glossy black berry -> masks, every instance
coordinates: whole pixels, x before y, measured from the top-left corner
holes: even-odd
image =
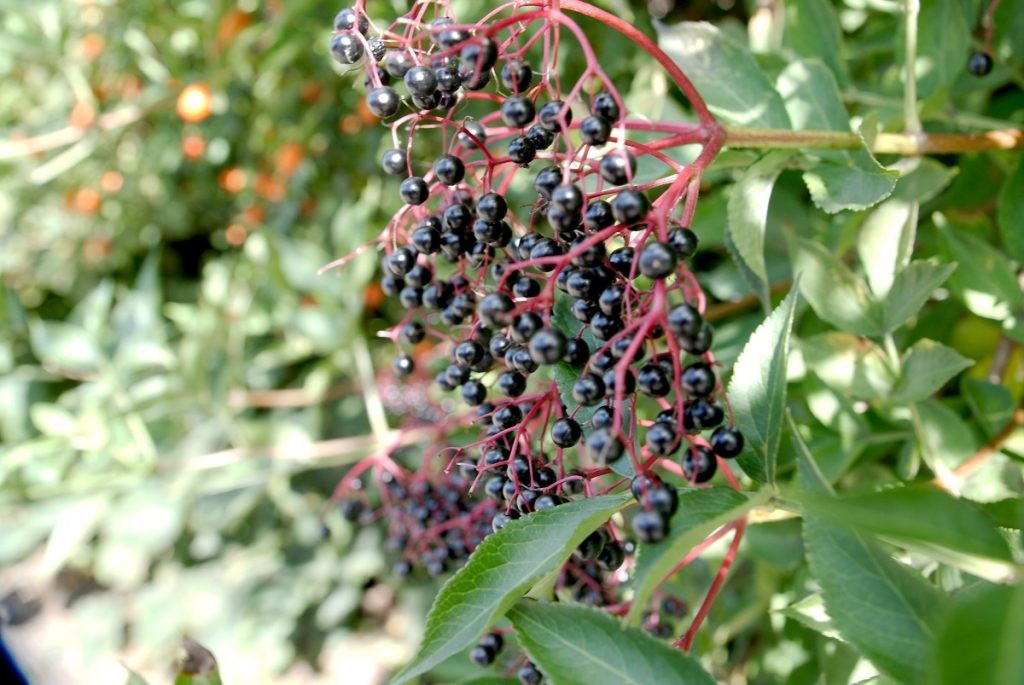
[[[389,51],[384,60],[384,67],[388,74],[397,79],[403,79],[405,75],[415,64],[411,57],[403,51]]]
[[[331,40],[329,46],[332,57],[339,63],[343,65],[350,65],[355,63],[360,60],[364,53],[364,48],[360,41],[352,35],[348,34],[335,34]]]
[[[574,419],[568,418],[563,418],[556,421],[552,426],[551,433],[551,437],[556,446],[563,448],[568,448],[577,444],[582,436],[582,431],[580,426]]]
[[[578,546],[575,551],[576,556],[585,561],[588,561],[596,559],[605,545],[605,538],[599,531],[594,531],[583,540]]]
[[[352,522],[356,522],[364,510],[363,503],[358,500],[345,500],[340,503],[339,508],[341,516],[346,520]]]
[[[507,296],[501,293],[490,293],[481,300],[478,307],[478,314],[483,324],[492,328],[500,328],[508,324],[510,319],[510,313],[515,307],[514,302]]]
[[[986,52],[979,51],[972,54],[969,59],[968,64],[968,70],[972,75],[980,77],[987,75],[991,72],[993,65],[993,61],[990,55]]]
[[[549,131],[556,132],[560,130],[562,125],[559,119],[565,104],[562,100],[552,100],[545,103],[538,111],[538,118],[541,125]],[[566,108],[564,113],[566,126],[572,122],[572,114],[571,109]]]
[[[688,304],[681,304],[675,306],[669,310],[667,317],[667,323],[669,331],[678,337],[683,336],[695,336],[700,330],[703,320],[700,314],[696,308]]]
[[[500,76],[501,83],[508,89],[517,94],[525,92],[529,87],[532,81],[533,73],[529,64],[523,60],[513,59],[505,63],[501,69]]]
[[[645,442],[651,454],[664,457],[673,453],[679,448],[679,441],[678,436],[675,431],[666,423],[659,423],[657,422],[648,428],[645,437]]]
[[[492,417],[492,424],[502,429],[507,429],[519,424],[523,419],[522,410],[516,405],[508,404],[495,411]]]
[[[714,372],[708,364],[704,362],[696,362],[682,369],[681,381],[682,389],[688,394],[697,397],[705,397],[709,395],[714,391],[716,384],[716,378]]]
[[[543,321],[539,315],[535,312],[523,312],[514,318],[512,327],[510,332],[513,340],[518,343],[525,344],[529,342],[533,337],[543,326]]]
[[[485,667],[493,663],[495,656],[494,651],[483,646],[479,645],[470,650],[470,660],[479,666]],[[505,516],[505,513],[500,513],[494,517],[496,521],[498,516]],[[502,526],[495,526],[495,530],[500,529],[504,524],[503,522]]]
[[[621,319],[617,317],[611,317],[598,310],[591,318],[590,323],[592,332],[595,338],[602,341],[611,339],[613,337],[623,329],[623,323]]]
[[[727,459],[736,457],[742,452],[744,445],[744,438],[741,432],[733,428],[728,428],[723,426],[716,429],[711,435],[709,442],[712,450],[719,456]]]
[[[588,204],[583,221],[585,226],[592,230],[599,230],[611,226],[615,221],[611,206],[607,201],[601,200],[593,200]]]
[[[418,322],[414,321],[406,324],[401,330],[399,336],[402,341],[409,344],[416,344],[422,341],[425,336],[425,328]]]
[[[554,140],[554,133],[549,131],[539,124],[534,124],[528,129],[524,135],[527,141],[531,143],[537,150],[544,150],[551,146]]]
[[[484,359],[487,353],[483,345],[479,342],[475,340],[464,340],[457,345],[452,354],[454,360],[463,366],[470,367],[478,363]]]
[[[595,97],[591,110],[593,114],[601,117],[612,123],[617,122],[621,115],[621,111],[613,96],[608,91],[603,91]]]
[[[676,264],[676,254],[674,249],[666,243],[656,241],[652,241],[645,244],[641,250],[638,265],[640,272],[648,278],[660,280],[674,273]]]
[[[412,95],[424,98],[428,97],[437,90],[437,79],[434,70],[425,66],[414,66],[407,71],[403,78],[405,84],[407,88]]]
[[[465,402],[471,406],[479,406],[485,401],[487,394],[486,388],[481,382],[474,380],[469,380],[462,387],[461,394]]]
[[[485,144],[487,139],[485,127],[477,121],[469,121],[464,124],[463,127],[456,136],[457,141],[463,145],[471,149],[478,149],[479,144]]]
[[[663,397],[668,395],[671,391],[671,382],[669,377],[659,365],[655,364],[647,364],[641,368],[637,379],[639,391],[645,395],[652,397]]]
[[[369,29],[369,22],[367,16],[361,11],[357,12],[354,8],[345,8],[338,12],[334,20],[334,29],[338,31],[350,31],[358,29],[359,32],[365,35]]]
[[[500,222],[507,214],[508,206],[504,197],[500,194],[491,192],[485,194],[480,197],[477,203],[476,210],[477,216],[489,222]]]
[[[632,270],[635,253],[634,249],[630,247],[623,247],[615,250],[609,256],[609,266],[615,271],[628,278],[631,270]]]
[[[598,555],[597,560],[598,565],[602,570],[609,571],[615,571],[621,566],[625,559],[625,555],[622,546],[617,542],[611,541],[606,543],[600,554]]]
[[[587,454],[594,463],[603,465],[614,461],[624,454],[624,446],[621,440],[613,434],[610,428],[601,428],[593,431],[585,440]]]
[[[589,406],[596,404],[602,400],[605,394],[605,386],[603,380],[598,376],[592,373],[588,373],[583,375],[574,383],[572,391],[573,397],[575,401],[581,404]]]
[[[561,360],[572,366],[583,366],[590,354],[589,347],[585,341],[580,339],[571,339],[566,342],[565,351]]]
[[[396,149],[388,149],[382,157],[381,164],[386,174],[396,176],[403,176],[408,174],[406,156],[402,150]]]
[[[489,73],[497,61],[498,53],[497,47],[493,41],[486,37],[481,37],[463,48],[460,54],[463,64],[463,77],[469,76],[473,80],[479,81],[485,73],[489,79]],[[470,88],[477,83],[469,83]]]
[[[532,662],[527,661],[517,672],[518,679],[521,685],[540,685],[543,679],[543,675]]]
[[[388,86],[382,86],[369,90],[366,96],[366,105],[370,112],[379,118],[387,118],[393,115],[397,112],[400,105],[400,99],[398,93],[392,88]]]
[[[501,118],[506,125],[512,128],[524,128],[533,121],[536,111],[532,101],[527,98],[520,96],[514,96],[506,99],[502,104],[500,110]]]
[[[529,341],[529,350],[531,358],[538,364],[553,364],[561,360],[566,350],[566,340],[564,335],[559,331],[552,329],[542,329],[533,334]]]
[[[684,425],[690,432],[697,432],[716,427],[724,421],[724,411],[719,404],[704,398],[699,398],[687,404],[684,410]]]
[[[693,355],[702,355],[710,349],[713,341],[713,328],[706,321],[702,323],[699,331],[695,335],[689,336],[680,336],[679,339],[680,346],[687,352]]]
[[[399,193],[402,199],[406,204],[413,205],[419,205],[425,203],[429,196],[429,189],[427,184],[422,177],[413,176],[403,180],[399,188]]]
[[[518,372],[514,371],[505,371],[498,376],[497,385],[500,392],[504,395],[510,397],[517,397],[523,394],[526,388],[526,378]]]
[[[396,374],[400,377],[404,377],[410,375],[415,369],[415,363],[410,355],[400,355],[393,361],[393,368]]]
[[[630,182],[635,177],[637,166],[636,157],[627,149],[617,149],[609,152],[603,157],[599,165],[600,174],[605,181],[613,185],[623,185]]]
[[[536,156],[537,150],[529,140],[522,135],[511,140],[508,146],[508,153],[509,159],[517,164],[524,165],[529,164]]]
[[[699,244],[699,240],[696,234],[688,228],[675,228],[670,231],[668,235],[668,242],[674,248],[678,261],[684,261],[690,258],[697,250]]]
[[[713,453],[706,447],[699,445],[690,447],[685,452],[682,463],[685,478],[689,481],[695,483],[703,483],[709,481],[714,476],[717,469],[717,462]]]
[[[668,531],[668,524],[664,515],[657,511],[651,510],[641,510],[636,513],[633,519],[632,525],[634,532],[639,540],[645,543],[652,544],[660,542],[664,539]]]
[[[624,189],[611,201],[613,214],[617,222],[626,225],[636,224],[645,218],[650,207],[649,200],[643,192],[631,189]]]
[[[435,160],[433,167],[435,174],[439,181],[445,185],[455,185],[462,181],[465,175],[465,166],[461,159],[453,155],[444,155]]]
[[[501,634],[497,632],[489,632],[482,636],[479,642],[479,645],[492,650],[495,655],[500,653],[504,646],[504,640]]]
[[[557,187],[562,183],[562,172],[558,167],[550,166],[542,169],[538,172],[535,178],[534,188],[540,196],[546,199],[550,199],[553,191]]]
[[[584,119],[580,125],[580,134],[583,142],[590,145],[599,146],[603,145],[608,142],[609,137],[611,133],[611,126],[607,120],[599,116],[591,116]]]
[[[579,187],[573,184],[560,184],[551,191],[551,203],[565,212],[572,214],[577,214],[582,210],[584,199],[583,194]]]

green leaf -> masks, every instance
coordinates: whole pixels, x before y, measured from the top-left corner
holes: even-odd
[[[922,339],[915,343],[903,358],[901,376],[891,399],[897,402],[910,402],[925,399],[940,389],[956,374],[974,364],[973,360],[961,356],[954,350],[932,340]]]
[[[970,28],[958,0],[921,0],[918,27],[917,58],[915,64],[918,94],[919,99],[924,100],[940,90],[948,89],[964,71],[970,48]],[[901,65],[903,50],[897,50],[897,56]],[[902,44],[902,37],[897,44]]]
[[[877,203],[890,195],[899,173],[886,169],[879,164],[865,147],[851,154],[848,162],[840,162],[823,161],[805,172],[803,177],[815,205],[827,213],[835,213],[846,210],[863,210]]]
[[[900,177],[893,192],[893,198],[909,203],[914,202],[921,204],[928,202],[939,195],[959,173],[959,169],[955,167],[948,167],[934,159],[925,157],[915,159],[915,166]]]
[[[916,212],[913,203],[897,198],[890,198],[873,209],[862,225],[858,242],[858,255],[868,283],[875,296],[881,299],[889,292],[896,274],[909,263],[916,232]]]
[[[933,454],[947,467],[954,468],[971,456],[979,445],[971,429],[959,414],[937,400],[930,399],[916,402],[914,406],[920,419],[920,431],[916,429],[919,447]]]
[[[425,637],[417,656],[395,679],[394,683],[407,682],[424,673],[472,643],[538,581],[561,565],[584,538],[633,499],[627,493],[584,499],[537,512],[511,523],[485,539],[475,551],[466,565],[449,580],[440,591],[427,617]]]
[[[767,490],[753,496],[728,488],[706,488],[702,489],[679,491],[679,508],[671,520],[667,539],[657,544],[639,544],[634,575],[634,596],[627,620],[635,623],[640,619],[652,594],[672,570],[694,546],[722,526],[738,518],[768,498]]]
[[[736,362],[730,382],[728,393],[735,420],[745,436],[748,448],[738,461],[746,473],[762,482],[774,483],[778,447],[786,393],[786,379],[789,344],[798,292],[794,288],[786,298],[752,334]]]
[[[553,685],[644,685],[676,683],[713,685],[715,681],[692,657],[655,639],[640,629],[625,626],[608,614],[595,608],[569,604],[544,604],[522,600],[508,614],[520,640],[530,658]]]
[[[1003,245],[1010,257],[1019,263],[1024,264],[1024,190],[1024,155],[1019,155],[1017,165],[1005,180],[998,196],[998,224]]]
[[[1012,529],[1019,529],[1024,528],[1024,499],[1017,497],[1008,497],[997,501],[980,503],[977,505],[1001,527]]]
[[[815,156],[823,160],[804,173],[803,177],[814,202],[820,208],[831,213],[849,209],[860,210],[879,202],[891,193],[898,177],[898,172],[883,168],[873,157],[864,144],[856,151],[815,151]],[[849,117],[844,105],[834,76],[825,65],[816,60],[792,61],[779,76],[778,88],[785,101],[788,114],[795,129],[850,131]]]
[[[710,24],[702,22],[684,22],[670,26],[654,22],[659,45],[682,69],[703,97],[710,111],[723,123],[750,127],[773,128],[790,128],[790,122],[781,98],[746,47]]]
[[[787,410],[786,419],[791,438],[792,444],[796,457],[798,479],[801,489],[809,493],[822,494],[834,494],[831,483],[824,475],[813,455],[809,449],[793,419],[791,413]]]
[[[833,331],[801,340],[799,346],[807,367],[832,389],[849,394],[853,399],[880,400],[888,398],[896,381],[896,374],[891,368],[885,352],[875,343],[850,334]]]
[[[940,264],[934,260],[912,262],[897,272],[883,304],[883,327],[886,332],[892,332],[918,312],[935,290],[950,277],[957,267],[957,263]]]
[[[800,291],[819,317],[842,330],[861,335],[879,335],[882,330],[880,309],[872,298],[864,281],[858,277],[835,255],[819,243],[799,237],[793,237],[794,272],[799,278]]]
[[[766,311],[770,309],[768,286],[768,276],[764,253],[764,248],[768,209],[773,187],[778,176],[785,167],[792,155],[789,151],[776,151],[767,155],[749,167],[740,177],[729,194],[728,209],[728,230],[739,259],[757,279],[757,292]]]
[[[942,615],[944,597],[916,572],[896,562],[875,543],[815,516],[806,516],[804,523],[805,546],[811,570],[821,589],[829,616],[843,638],[855,646],[880,669],[899,680],[910,683],[924,682],[934,630]]]
[[[1019,582],[1012,586],[996,585],[980,583],[964,591],[954,598],[948,618],[936,639],[931,682],[937,685],[961,685],[965,683],[998,683],[1002,685],[1024,685],[1024,619],[1024,583]]]
[[[1013,559],[1008,546],[993,520],[977,508],[972,502],[958,498],[933,486],[908,486],[864,494],[840,497],[804,497],[800,499],[808,511],[835,524],[856,531],[923,548],[939,547],[980,559],[1011,563]]]
[[[842,55],[842,34],[836,11],[832,4],[813,0],[786,0],[785,29],[783,44],[805,59],[816,58],[820,59],[827,65],[838,83],[845,84],[848,78]]]
[[[68,323],[36,320],[29,323],[31,345],[34,353],[44,367],[56,373],[84,376],[92,375],[98,372],[105,358],[84,329]]]
[[[984,430],[987,437],[991,437],[999,432],[1010,420],[1015,408],[1015,402],[1009,389],[1005,385],[991,383],[976,379],[964,377],[961,384],[961,394]]]
[[[954,223],[937,214],[933,217],[942,232],[950,257],[959,260],[959,267],[949,280],[951,288],[970,310],[979,316],[1000,321],[1020,317],[1020,311],[1024,304],[1024,293],[1017,282],[1015,273],[1003,254],[987,242],[972,233],[955,228]]]

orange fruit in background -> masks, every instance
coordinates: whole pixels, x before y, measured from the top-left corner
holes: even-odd
[[[119,172],[113,171],[108,171],[101,176],[100,185],[103,190],[108,193],[117,193],[123,186],[123,177]]]
[[[69,122],[74,128],[85,129],[89,127],[94,123],[96,116],[95,110],[90,104],[83,102],[79,102],[73,107],[69,117]]]
[[[209,117],[212,111],[212,95],[209,87],[201,83],[193,83],[185,87],[179,95],[177,102],[177,112],[181,120],[192,123],[198,123]]]
[[[282,183],[277,179],[265,172],[260,172],[255,180],[254,187],[257,193],[262,197],[273,202],[278,202],[285,198],[285,189]]]
[[[277,151],[275,164],[277,172],[288,178],[295,173],[305,156],[304,150],[300,144],[295,142],[289,142],[281,146]]]
[[[247,177],[245,171],[239,168],[235,167],[222,171],[219,177],[219,182],[222,188],[227,191],[233,193],[241,192],[245,187],[247,183]]]
[[[252,13],[247,13],[236,8],[229,11],[223,16],[218,24],[217,35],[217,42],[218,48],[222,48],[233,42],[236,36],[250,24],[253,16]]]
[[[188,135],[182,141],[181,147],[182,153],[186,159],[194,161],[202,157],[205,151],[206,144],[203,137],[196,135]]]
[[[241,225],[236,223],[228,226],[225,232],[225,237],[228,243],[234,246],[241,246],[245,241],[247,237],[247,230]]]
[[[74,209],[84,214],[93,214],[97,213],[102,203],[102,199],[99,193],[95,189],[89,188],[81,188],[73,195],[71,203]]]
[[[79,40],[78,50],[82,57],[86,61],[92,61],[101,55],[105,47],[105,40],[102,35],[95,33],[88,33]]]

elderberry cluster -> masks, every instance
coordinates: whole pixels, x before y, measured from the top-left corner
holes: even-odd
[[[445,469],[459,468],[443,488],[463,487],[486,498],[474,506],[448,488],[421,492],[396,480],[385,485],[393,534],[447,528],[447,532],[416,543],[429,573],[439,572],[471,550],[483,535],[523,516],[605,491],[626,473],[637,504],[628,537],[618,524],[607,524],[584,540],[561,572],[555,589],[560,595],[600,606],[619,603],[633,537],[647,544],[663,540],[679,504],[676,487],[659,473],[665,465],[692,485],[708,483],[724,460],[743,451],[743,435],[734,428],[711,351],[715,331],[702,314],[704,295],[687,264],[700,242],[679,207],[686,185],[640,183],[640,161],[663,162],[641,142],[634,142],[623,99],[608,81],[561,96],[546,51],[538,63],[518,23],[462,24],[447,16],[425,17],[426,8],[374,36],[362,9],[351,8],[338,13],[330,48],[339,64],[363,66],[367,108],[389,126],[395,144],[380,159],[384,173],[400,178],[396,192],[404,206],[381,232],[381,291],[398,300],[406,314],[389,333],[397,349],[392,368],[398,378],[432,377],[440,392],[456,394],[471,409],[471,421],[450,420],[452,428],[478,427],[477,440],[441,451]],[[500,649],[492,634],[474,650],[474,661],[489,663]],[[424,160],[413,154],[414,136],[418,152],[431,145],[433,152]],[[392,546],[409,552],[408,539]],[[654,188],[670,187],[655,198]]]

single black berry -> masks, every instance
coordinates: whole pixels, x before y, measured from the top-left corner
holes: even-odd
[[[350,31],[358,29],[359,32],[365,35],[369,29],[369,21],[365,14],[361,11],[357,11],[353,8],[344,8],[335,16],[334,23],[334,29],[338,31]]]
[[[678,261],[684,261],[690,258],[697,251],[699,240],[696,234],[688,228],[673,228],[668,235],[668,243],[675,249]]]
[[[402,354],[395,358],[393,365],[395,373],[400,377],[404,377],[409,375],[415,370],[415,363],[411,356]]]
[[[646,195],[641,191],[630,189],[624,189],[612,201],[613,214],[617,222],[626,225],[636,224],[644,219],[650,207],[649,201]]]
[[[447,186],[455,185],[462,181],[465,175],[465,166],[461,159],[453,155],[444,155],[435,160],[433,167],[435,174],[440,182]]]
[[[582,435],[582,431],[580,426],[574,419],[568,418],[563,418],[558,420],[552,425],[551,434],[552,441],[559,447],[564,448],[568,448],[573,446],[578,443]]]
[[[388,86],[382,86],[369,90],[366,96],[366,105],[370,112],[379,118],[386,118],[395,114],[398,110],[400,103],[400,99],[397,92],[392,88]]]
[[[637,512],[633,519],[632,526],[637,538],[642,542],[650,544],[661,542],[667,534],[668,530],[668,523],[664,515],[657,511],[651,510],[642,510]]]
[[[690,482],[703,483],[711,480],[717,469],[717,462],[713,453],[707,447],[696,445],[686,450],[682,463],[685,478]]]
[[[595,97],[591,110],[593,114],[601,117],[612,123],[616,122],[621,116],[621,109],[610,92],[603,91]]]
[[[419,205],[424,203],[428,199],[429,193],[429,189],[427,184],[422,177],[413,176],[403,180],[399,188],[399,192],[402,199],[406,204],[413,205]]]
[[[408,174],[406,157],[405,153],[399,149],[390,149],[384,152],[381,163],[384,170],[388,175],[401,176]]]
[[[716,384],[716,378],[714,372],[706,362],[696,362],[683,369],[681,379],[682,388],[687,394],[698,397],[705,397],[709,395],[714,391]]]
[[[630,182],[636,175],[637,164],[636,159],[632,152],[626,149],[619,149],[608,152],[602,159],[599,165],[600,174],[605,181],[613,185],[623,185]]]
[[[565,103],[560,100],[551,100],[544,104],[538,111],[538,116],[540,124],[549,131],[556,132],[561,129],[562,124],[559,118],[563,113],[563,107],[566,126],[572,122],[572,114],[571,109],[565,107]]]
[[[405,85],[411,94],[423,98],[427,98],[437,90],[437,79],[435,73],[431,68],[424,66],[414,66],[407,71],[403,78]]]
[[[529,164],[536,156],[537,151],[533,144],[524,136],[520,136],[511,140],[508,147],[508,155],[510,160],[518,164],[523,165]]]
[[[662,279],[674,273],[676,264],[676,252],[670,245],[657,241],[652,241],[645,244],[641,251],[638,264],[640,272],[649,278],[656,279]]]
[[[536,112],[533,102],[527,98],[519,96],[515,96],[506,99],[501,105],[500,112],[503,122],[508,126],[512,128],[524,128],[534,119]]]
[[[580,134],[583,142],[590,145],[599,146],[604,145],[608,140],[611,133],[611,127],[608,121],[602,117],[598,116],[591,116],[584,119],[580,125]]]
[[[716,429],[712,434],[710,438],[709,443],[713,451],[719,456],[725,458],[733,458],[737,456],[742,452],[744,445],[744,439],[741,432],[733,428],[728,428],[723,426]]]
[[[362,43],[352,35],[348,34],[337,34],[332,37],[329,45],[332,56],[338,63],[345,65],[350,65],[356,63],[361,58],[364,53],[364,49]]]
[[[514,93],[517,94],[525,92],[529,87],[532,81],[533,73],[529,64],[523,60],[513,59],[505,63],[501,70],[500,76],[502,84]]]
[[[987,52],[979,51],[972,54],[969,59],[968,64],[968,68],[970,73],[975,76],[981,77],[990,73],[994,64],[991,57]]]
[[[542,329],[533,334],[529,341],[529,350],[531,358],[538,364],[553,364],[559,361],[565,353],[567,343],[564,335],[559,331],[552,329]]]

